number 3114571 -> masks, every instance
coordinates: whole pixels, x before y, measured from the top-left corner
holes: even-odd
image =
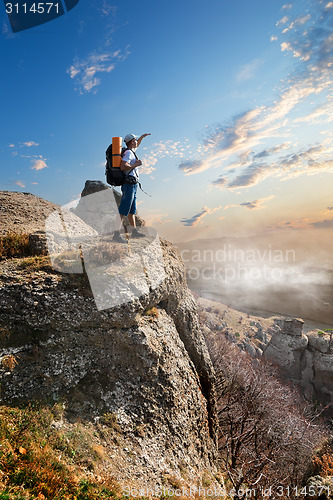
[[[21,4],[17,3],[6,3],[6,14],[27,14],[29,13],[34,14],[45,14],[43,13],[49,14],[53,9],[58,15],[59,11],[59,3],[50,3],[41,2],[37,3],[34,3],[30,6],[25,3]]]

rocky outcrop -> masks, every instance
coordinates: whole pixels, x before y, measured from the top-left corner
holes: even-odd
[[[25,216],[34,220],[34,225],[25,227],[22,232],[26,231],[29,232],[29,243],[32,250],[36,255],[43,255],[47,254],[51,247],[57,247],[57,251],[64,250],[67,246],[65,239],[59,246],[59,219],[67,228],[67,232],[66,237],[71,237],[74,233],[79,242],[82,236],[92,236],[98,234],[109,234],[114,230],[114,226],[117,214],[117,209],[121,199],[121,194],[115,189],[105,184],[101,181],[87,180],[81,194],[79,199],[63,207],[58,206],[26,193],[27,197],[31,197],[32,206],[26,211]],[[144,226],[145,222],[139,215],[135,215],[136,225],[139,227]],[[37,222],[33,212],[33,202],[37,200],[40,206],[37,212]],[[129,226],[128,218],[124,217],[123,222],[125,227]],[[4,225],[14,231],[16,227],[8,223]],[[46,204],[48,210],[46,210],[42,202]],[[42,217],[42,222],[38,221],[38,217]]]
[[[332,332],[317,331],[311,331],[306,334],[302,332],[303,321],[299,319],[286,320],[280,321],[280,331],[274,333],[269,343],[263,353],[263,357],[278,365],[283,376],[300,385],[306,395],[311,398],[315,398],[333,408],[333,347]]]
[[[0,191],[0,237],[10,233],[32,233],[45,230],[45,220],[55,209],[60,208],[59,205],[43,199],[30,193],[5,191]]]
[[[110,232],[111,228],[108,222],[111,218],[116,218],[116,210],[119,205],[121,200],[121,193],[116,189],[109,186],[100,181],[87,180],[83,189],[77,206],[72,208],[71,211],[77,216],[100,232]],[[136,225],[139,227],[145,225],[144,220],[137,214],[135,215]],[[96,221],[96,214],[103,214],[101,220]],[[129,224],[127,217],[124,217],[124,223],[127,227]],[[90,197],[89,195],[99,193],[101,196]],[[112,199],[113,203],[110,203],[110,193],[112,193]]]
[[[299,381],[302,370],[302,364],[303,354],[308,344],[308,338],[302,332],[302,327],[303,321],[298,319],[292,320],[284,320],[281,326],[281,330],[273,335],[269,343],[264,351],[264,357],[273,361],[280,366],[282,373],[290,379],[294,381]]]
[[[1,263],[0,314],[0,377],[2,402],[12,404],[37,400],[49,401],[62,400],[66,404],[68,418],[98,419],[102,414],[113,414],[131,452],[131,442],[135,443],[135,458],[130,469],[123,472],[127,479],[144,478],[144,484],[160,484],[165,471],[192,484],[200,484],[203,473],[216,470],[217,430],[214,391],[214,372],[199,325],[194,300],[186,285],[185,270],[177,250],[168,242],[161,240],[160,245],[165,276],[156,286],[147,288],[146,292],[112,308],[98,310],[86,274],[65,274],[57,272],[41,259],[39,266],[9,259]]]

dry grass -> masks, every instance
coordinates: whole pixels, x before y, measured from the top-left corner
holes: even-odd
[[[7,355],[3,357],[1,361],[1,366],[7,371],[12,371],[18,363],[17,358],[13,355]]]
[[[313,475],[319,475],[323,477],[333,476],[333,439],[328,439],[319,450],[318,449],[316,455],[313,459],[313,465],[314,469],[313,471]]]
[[[31,256],[22,259],[19,264],[19,268],[24,269],[26,269],[30,271],[41,271],[41,270],[46,272],[55,273],[56,272],[53,267],[50,260],[49,256]]]
[[[32,251],[29,242],[29,234],[19,234],[12,232],[0,237],[0,260],[11,258],[15,257],[20,258],[32,255]]]
[[[111,478],[100,478],[93,474],[87,475],[86,468],[93,472],[95,464],[103,459],[104,454],[102,449],[96,447],[86,427],[78,425],[69,429],[55,425],[55,421],[61,417],[62,411],[62,405],[56,405],[52,408],[42,406],[30,406],[22,408],[15,408],[4,406],[0,407],[0,500],[30,500],[34,499],[55,500],[89,500],[118,499],[122,498],[120,485]]]

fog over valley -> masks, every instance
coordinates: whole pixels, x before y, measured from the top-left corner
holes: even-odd
[[[276,313],[289,316],[299,317],[332,326],[333,322],[333,264],[332,241],[330,232],[323,230],[301,230],[271,233],[247,238],[222,238],[184,242],[176,244],[187,269],[187,277],[190,288],[201,296],[214,299],[238,309],[255,311],[259,313]]]

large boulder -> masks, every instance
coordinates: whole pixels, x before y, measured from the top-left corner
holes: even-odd
[[[280,321],[280,331],[274,333],[269,343],[263,353],[263,357],[278,365],[280,369],[280,373],[287,379],[291,380],[299,385],[307,398],[316,399],[329,407],[331,412],[333,407],[333,330],[325,331],[312,330],[305,335],[302,331],[303,321],[299,319],[289,320]]]
[[[273,334],[269,343],[263,353],[263,357],[277,364],[280,368],[283,375],[295,382],[300,382],[301,378],[301,374],[304,367],[302,362],[303,354],[307,347],[308,343],[308,337],[302,333],[302,326],[304,322],[299,319],[289,320],[285,319],[281,324],[280,329],[281,330]]]

